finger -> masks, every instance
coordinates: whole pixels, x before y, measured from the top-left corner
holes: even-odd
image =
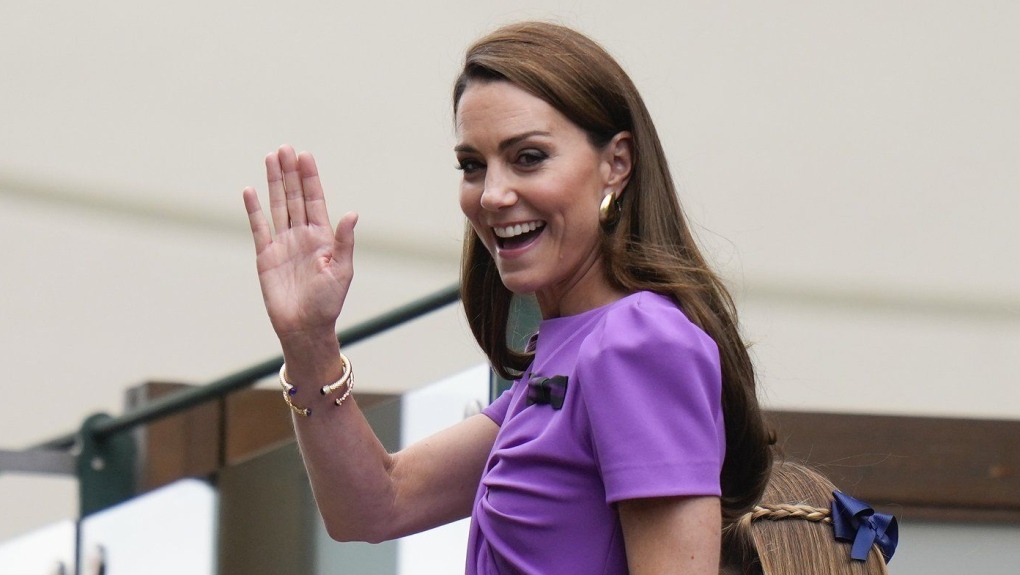
[[[260,254],[272,241],[271,231],[268,222],[262,212],[261,206],[255,189],[251,187],[248,187],[243,190],[242,194],[256,248],[256,254]]]
[[[307,220],[310,225],[330,226],[324,195],[314,158],[311,153],[303,152],[298,155],[298,169],[301,176]]]
[[[293,148],[288,145],[283,145],[279,151],[280,163],[283,173],[283,180],[286,197],[287,208],[291,227],[306,225],[306,216],[301,179],[298,169],[297,157]]]
[[[275,230],[279,233],[289,229],[289,218],[286,201],[282,171],[278,152],[270,152],[265,159],[271,216]]]
[[[353,256],[355,240],[354,237],[354,229],[358,220],[358,214],[353,212],[348,212],[339,220],[334,237],[333,256],[334,261],[342,267],[349,270],[353,275]]]

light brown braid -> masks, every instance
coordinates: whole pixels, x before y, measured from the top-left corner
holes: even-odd
[[[773,520],[794,519],[802,519],[814,522],[822,522],[831,524],[831,513],[829,509],[815,507],[807,505],[781,504],[758,504],[752,510],[740,517],[739,522],[743,528],[749,528],[751,522],[763,519]]]

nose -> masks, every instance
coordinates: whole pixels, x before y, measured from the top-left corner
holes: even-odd
[[[496,211],[514,205],[517,201],[518,197],[509,180],[501,175],[496,170],[488,169],[485,176],[484,187],[481,198],[481,206],[485,209],[491,211]]]

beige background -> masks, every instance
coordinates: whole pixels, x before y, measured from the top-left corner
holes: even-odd
[[[1020,9],[1012,2],[747,3],[550,1],[505,4],[480,2],[177,2],[158,5],[111,0],[4,3],[0,13],[0,228],[6,232],[0,256],[0,448],[22,448],[75,429],[89,413],[120,413],[124,388],[152,379],[204,383],[279,353],[262,307],[239,190],[249,184],[264,186],[261,157],[284,141],[316,152],[335,218],[348,209],[360,211],[357,281],[340,324],[351,324],[455,281],[463,220],[458,211],[449,94],[463,50],[471,40],[500,23],[523,18],[551,19],[583,29],[605,44],[630,71],[652,111],[700,239],[733,286],[759,363],[765,397],[771,406],[847,411],[1020,418],[1020,270],[1015,220],[1020,204]],[[399,390],[415,387],[482,360],[457,309],[452,308],[380,341],[351,349],[363,389]],[[0,475],[0,539],[75,514],[73,480]]]

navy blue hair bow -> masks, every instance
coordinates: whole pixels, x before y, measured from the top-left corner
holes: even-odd
[[[541,377],[529,380],[528,385],[527,405],[538,404],[549,404],[553,409],[558,410],[562,408],[566,393],[568,376],[557,375],[550,378]]]
[[[834,491],[831,507],[831,514],[836,540],[852,541],[851,559],[865,561],[872,544],[877,545],[886,561],[890,562],[898,542],[898,527],[896,519],[892,515],[877,513],[866,504],[838,491]]]

